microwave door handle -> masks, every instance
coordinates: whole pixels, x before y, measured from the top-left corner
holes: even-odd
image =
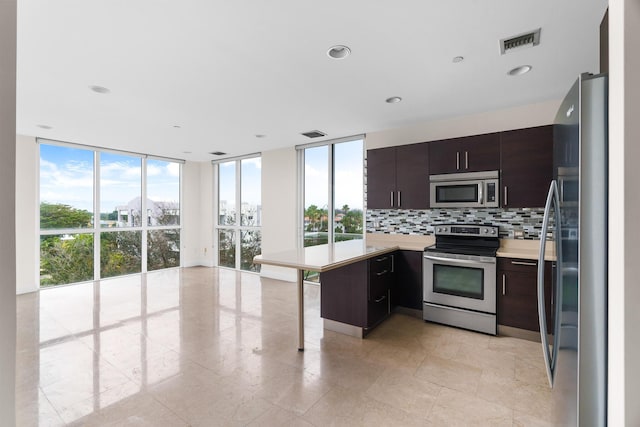
[[[480,182],[479,187],[478,185],[479,191],[479,203],[480,205],[484,205],[484,197],[483,190],[485,185],[487,185],[483,182]]]

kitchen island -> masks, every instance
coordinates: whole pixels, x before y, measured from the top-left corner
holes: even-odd
[[[254,263],[275,266],[293,268],[297,270],[298,325],[298,351],[304,351],[304,305],[303,294],[304,270],[322,273],[374,257],[393,252],[400,248],[396,245],[370,245],[364,240],[352,240],[338,243],[314,246],[276,253],[259,255],[254,258]]]

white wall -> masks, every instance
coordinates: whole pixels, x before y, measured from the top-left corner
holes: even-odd
[[[471,115],[426,122],[412,126],[370,133],[366,134],[366,149],[370,149],[458,137],[545,125],[552,124],[561,101],[557,100]]]
[[[640,426],[640,406],[637,401],[640,392],[640,314],[638,307],[640,300],[640,230],[638,226],[638,214],[640,210],[640,194],[638,187],[640,180],[640,80],[640,3],[636,0],[610,0],[609,5],[609,66],[610,70],[609,117],[609,163],[610,167],[609,220],[609,369],[608,406],[609,426]]]
[[[213,266],[214,259],[213,236],[213,165],[209,162],[187,162],[183,165],[182,184],[182,216],[181,221],[183,225],[182,238],[182,248],[183,266],[188,267],[201,265],[208,266]]]
[[[297,214],[298,210],[297,201],[296,151],[294,147],[284,149],[262,152],[262,241],[261,248],[263,253],[272,253],[295,249],[297,244]],[[261,276],[296,282],[296,270],[271,266],[262,266]]]
[[[39,248],[38,223],[37,215],[38,211],[37,193],[38,189],[38,147],[35,137],[19,135],[16,138],[16,218],[15,223],[20,235],[16,242],[16,293],[21,294],[39,290],[39,265],[38,252]]]
[[[0,0],[0,149],[2,153],[0,157],[0,198],[2,202],[2,220],[0,224],[0,233],[2,240],[0,247],[0,412],[2,425],[15,426],[15,375],[16,331],[16,253],[15,242],[16,238],[15,217],[15,192],[16,103],[16,0]]]

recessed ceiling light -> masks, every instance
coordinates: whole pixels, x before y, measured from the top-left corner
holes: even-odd
[[[106,94],[110,93],[110,89],[109,89],[105,87],[94,85],[90,86],[88,88],[94,92],[101,94]]]
[[[173,125],[173,128],[178,129],[182,128],[181,127],[180,125]]]
[[[338,60],[339,59],[343,59],[350,55],[351,51],[349,47],[342,45],[338,45],[331,47],[327,52],[327,54],[330,58]]]
[[[255,137],[258,138],[264,138],[267,136],[263,134],[256,134]]]
[[[48,130],[52,129],[52,126],[47,125],[43,124],[40,124],[36,125],[36,126],[42,129]]]
[[[218,156],[225,155],[227,154],[227,153],[219,151],[216,151],[208,153],[214,155]]]
[[[402,98],[397,96],[392,97],[388,98],[384,101],[387,103],[393,104],[394,103],[398,103],[402,101]]]
[[[508,73],[508,75],[513,76],[517,76],[522,75],[529,72],[532,68],[532,66],[528,65],[524,65],[511,69]]]
[[[464,59],[464,57],[462,56],[457,56],[453,58],[452,62],[454,63],[458,63],[463,61]]]

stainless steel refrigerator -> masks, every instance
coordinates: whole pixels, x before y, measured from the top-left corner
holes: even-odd
[[[607,406],[607,190],[608,183],[607,108],[608,91],[607,76],[583,74],[577,80],[563,101],[554,122],[554,179],[551,183],[547,199],[540,242],[540,257],[538,265],[538,308],[544,361],[553,396],[553,422],[565,426],[606,426]],[[547,240],[552,240],[555,247],[556,258],[550,311],[553,317],[553,330],[547,330],[544,291],[544,259]]]

